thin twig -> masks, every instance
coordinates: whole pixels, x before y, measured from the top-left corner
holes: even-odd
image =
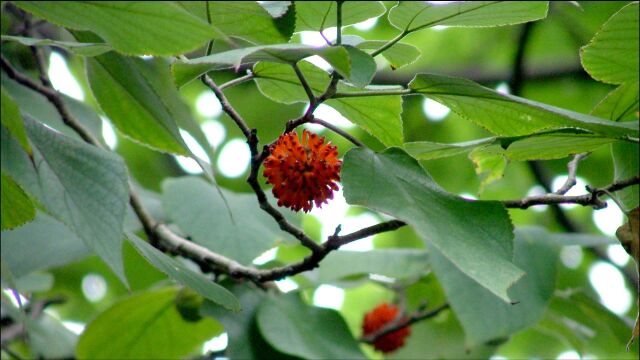
[[[298,63],[293,63],[292,66],[310,102],[310,107],[314,107],[317,100],[309,84],[304,75],[297,64]]]
[[[446,303],[432,310],[428,311],[418,311],[413,314],[407,318],[400,317],[399,321],[394,321],[384,327],[375,333],[361,338],[361,341],[369,344],[373,343],[377,340],[384,336],[406,327],[420,321],[435,317],[441,312],[449,308],[450,307],[448,303]]]
[[[358,147],[364,147],[364,144],[361,142],[359,140],[343,130],[319,118],[314,117],[307,122],[321,125],[327,128],[348,140]]]
[[[229,81],[218,86],[219,89],[222,90],[236,86],[251,80],[255,77],[253,73],[249,70],[247,70],[248,74],[238,78]]]
[[[557,190],[553,193],[560,195],[565,195],[571,188],[577,184],[576,178],[577,174],[578,163],[589,155],[589,153],[581,153],[583,154],[578,154],[569,162],[567,166],[568,170],[568,175],[567,179],[563,185]]]
[[[240,129],[245,137],[248,139],[251,135],[251,131],[243,119],[230,104],[226,97],[222,91],[209,76],[205,74],[201,78],[202,82],[213,91],[220,103],[223,109],[232,119]]]

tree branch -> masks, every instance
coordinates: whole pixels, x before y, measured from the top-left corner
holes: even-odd
[[[553,193],[560,195],[565,195],[572,187],[576,185],[577,168],[580,161],[587,157],[589,153],[576,154],[573,159],[569,162],[567,166],[568,170],[568,175],[567,179],[563,185],[557,190]]]
[[[596,209],[600,209],[606,207],[606,202],[600,199],[600,196],[623,189],[630,186],[640,184],[640,176],[636,176],[630,178],[614,182],[606,187],[600,188],[592,188],[588,187],[589,194],[574,196],[559,195],[555,193],[551,193],[543,195],[527,197],[519,200],[507,200],[501,202],[508,208],[515,208],[526,209],[532,206],[537,205],[566,204],[577,204],[585,206],[591,206]]]
[[[2,68],[9,77],[19,83],[43,95],[48,101],[52,103],[60,115],[63,122],[72,129],[86,142],[97,146],[101,146],[101,142],[90,133],[80,122],[76,121],[67,106],[64,102],[62,96],[54,89],[36,82],[30,78],[16,71],[5,57],[0,55],[0,63]],[[42,74],[41,76],[46,76],[46,74]]]

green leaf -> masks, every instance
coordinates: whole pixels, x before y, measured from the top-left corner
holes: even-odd
[[[504,175],[508,161],[505,155],[505,151],[498,145],[486,145],[488,146],[478,147],[469,153],[469,158],[474,162],[476,174],[480,177],[481,182],[479,191],[481,194],[486,186],[502,178]]]
[[[614,121],[629,121],[638,119],[639,103],[639,82],[629,82],[621,85],[611,92],[591,111],[591,115],[596,116]]]
[[[209,6],[211,19],[211,23],[216,25],[223,32],[229,36],[239,37],[255,44],[268,44],[287,43],[293,33],[294,27],[294,20],[292,17],[283,28],[278,27],[277,20],[273,18],[265,8],[256,2],[252,1],[210,1]]]
[[[125,57],[114,53],[109,53],[93,58],[87,58],[86,63],[89,82],[94,95],[100,106],[118,130],[132,139],[157,150],[184,155],[189,155],[183,142],[171,113],[154,87],[154,83],[146,78],[143,68],[151,66],[142,59]]]
[[[504,151],[500,154],[510,160],[522,161],[527,160],[545,160],[561,158],[571,155],[595,150],[599,147],[617,140],[597,135],[593,135],[587,132],[570,129],[559,129],[561,130],[548,131],[526,136],[510,137],[493,137],[458,143],[438,143],[425,141],[405,143],[403,147],[410,155],[420,160],[429,160],[453,156],[492,145],[500,145]]]
[[[444,311],[433,319],[418,322],[411,326],[411,334],[407,339],[406,345],[385,357],[389,359],[450,359],[454,360],[469,359],[489,359],[495,350],[495,346],[482,344],[474,347],[469,347],[465,340],[465,335],[463,329],[455,315],[452,311]]]
[[[341,279],[348,276],[357,275],[367,275],[371,273],[400,279],[421,276],[429,269],[427,255],[426,251],[410,249],[378,249],[365,252],[349,251],[336,251],[331,253],[323,260],[321,265],[318,270],[318,282],[325,282]]]
[[[630,82],[621,85],[610,93],[592,110],[592,114],[607,118],[616,121],[625,122],[634,120],[638,118],[639,100],[639,82]],[[614,181],[626,179],[639,174],[640,170],[639,165],[638,144],[618,142],[611,145],[611,150],[614,166]],[[638,191],[638,186],[635,185],[616,192],[616,195],[626,213],[637,207],[640,201]]]
[[[191,354],[206,341],[221,333],[223,329],[221,325],[212,319],[205,319],[195,322],[189,322],[184,320],[176,308],[175,299],[178,292],[176,288],[165,288],[158,290],[144,292],[127,298],[114,304],[89,323],[79,340],[76,350],[77,358],[106,359],[139,359],[184,358]]]
[[[416,61],[421,56],[420,50],[412,45],[402,43],[398,42],[386,50],[381,54],[389,63],[392,70],[395,70]],[[387,42],[380,40],[366,40],[368,41],[363,41],[357,44],[356,47],[363,50],[376,50],[382,46]]]
[[[568,156],[592,151],[604,145],[616,142],[616,140],[596,135],[577,135],[557,133],[530,137],[525,138],[514,142],[506,148],[505,155],[512,160],[522,161],[531,160],[546,160],[563,158]],[[616,143],[623,143],[621,140]]]
[[[178,261],[164,254],[130,232],[127,236],[131,243],[144,258],[157,268],[178,282],[189,287],[207,299],[235,312],[240,311],[240,303],[228,290],[202,275],[191,270]]]
[[[336,2],[332,1],[303,1],[295,3],[296,8],[296,32],[305,31],[320,31],[331,27],[335,27],[337,23]],[[342,26],[350,25],[364,21],[371,18],[378,17],[384,14],[386,10],[385,6],[379,1],[345,1],[342,7]]]
[[[170,118],[174,119],[179,128],[186,130],[198,143],[202,148],[210,160],[215,158],[213,148],[209,143],[201,127],[193,117],[190,108],[186,105],[177,89],[175,88],[170,70],[169,62],[165,59],[161,58],[154,58],[138,64],[137,69],[151,87],[164,106]],[[209,179],[214,183],[213,171],[210,165],[199,158],[189,150],[190,156],[197,161]],[[178,142],[183,143],[182,135],[179,135]]]
[[[59,41],[48,39],[33,38],[25,37],[2,35],[1,38],[2,41],[14,41],[26,46],[50,46],[69,51],[76,55],[83,56],[95,56],[114,50],[110,45],[103,43],[87,43],[63,41]]]
[[[467,152],[481,146],[495,143],[496,140],[495,137],[481,139],[458,143],[438,143],[426,141],[404,143],[403,148],[413,157],[420,160],[429,160],[453,156]]]
[[[401,145],[403,141],[402,122],[401,114],[402,110],[402,97],[395,95],[390,96],[364,97],[348,97],[328,100],[326,104],[334,108],[349,120],[380,140],[384,144],[388,146]],[[279,64],[259,63],[253,68],[259,90],[266,96],[275,101],[288,104],[308,101],[303,88],[300,86],[294,71],[290,67]],[[310,86],[315,93],[322,93],[330,81],[326,72],[306,62],[300,62],[299,67],[307,79]],[[358,89],[345,85],[339,85],[339,92],[357,91]]]
[[[638,2],[632,2],[613,15],[600,29],[587,45],[581,48],[581,60],[583,68],[595,79],[606,83],[619,84],[627,82],[637,82],[639,75],[639,11],[640,13]]]
[[[13,229],[33,220],[36,213],[34,205],[29,197],[19,185],[8,175],[2,172],[1,177],[1,225],[1,230]]]
[[[638,144],[622,142],[612,144],[611,149],[614,165],[614,181],[624,180],[640,174],[639,155],[640,148]],[[628,212],[639,206],[639,185],[633,185],[615,193],[623,207],[623,211]]]
[[[404,141],[403,129],[401,113],[402,113],[402,97],[397,95],[391,95],[387,96],[367,97],[358,97],[334,99],[329,100],[325,103],[332,107],[353,123],[357,125],[379,140],[386,146],[400,146]],[[344,91],[348,89],[343,87],[339,90]]]
[[[214,27],[171,2],[150,2],[88,1],[84,2],[26,1],[19,1],[15,4],[27,11],[52,23],[74,30],[88,30],[94,32],[121,53],[132,55],[159,55],[163,56],[176,55],[194,50],[203,45],[209,40],[225,38],[224,34]]]
[[[553,293],[555,287],[556,265],[558,257],[558,248],[548,239],[544,229],[530,229],[516,232],[514,247],[514,262],[527,273],[509,289],[509,295],[514,301],[513,305],[506,303],[484,288],[449,262],[439,249],[431,248],[430,257],[433,267],[442,270],[436,274],[446,293],[450,304],[460,321],[467,335],[467,342],[471,345],[476,345],[489,341],[506,337],[537,322],[542,316]]]
[[[413,226],[415,230],[431,251],[437,251],[443,255],[443,262],[433,269],[437,277],[443,271],[455,268],[506,302],[511,301],[506,290],[523,275],[522,271],[512,263],[512,227],[508,214],[503,206],[497,202],[479,201],[469,201],[445,192],[434,182],[417,161],[400,149],[392,148],[380,154],[364,149],[351,149],[345,157],[342,172],[345,198],[349,204],[360,205],[389,214]]]
[[[1,117],[1,123],[12,135],[28,153],[31,153],[31,148],[29,143],[27,137],[20,111],[17,105],[11,97],[5,90],[3,86],[1,89],[1,101],[0,105]]]
[[[358,343],[350,332],[343,318],[334,310],[319,308],[307,305],[300,299],[299,294],[291,293],[283,295],[268,297],[261,305],[258,311],[257,318],[258,326],[263,336],[274,348],[287,354],[308,359],[359,359],[364,358]]]
[[[215,188],[198,178],[192,177],[175,178],[163,181],[163,189],[162,202],[167,214],[193,241],[206,247],[215,252],[234,259],[242,264],[249,264],[260,254],[284,241],[288,241],[289,237],[279,230],[276,222],[264,212],[259,210],[259,205],[254,194],[239,194],[225,190],[221,190],[228,202],[230,214],[226,209],[221,197]]]
[[[349,46],[343,46],[349,52],[350,68],[350,72],[348,76],[348,79],[354,86],[359,88],[367,85],[371,82],[376,71],[376,64],[372,56],[361,50],[355,47]]]
[[[496,135],[511,136],[526,135],[548,129],[557,129],[571,127],[590,131],[594,133],[614,138],[638,137],[640,132],[637,123],[622,124],[609,121],[592,116],[578,113],[510,95],[504,95],[466,79],[429,74],[418,74],[409,85],[414,92],[420,93],[441,103],[451,108],[453,112],[485,128]]]
[[[548,2],[544,1],[525,2],[507,1],[489,1],[455,2],[447,4],[432,4],[425,2],[404,1],[393,7],[389,13],[389,22],[395,27],[401,30],[411,32],[437,25],[479,27],[486,27],[512,25],[546,18],[548,7]]]
[[[357,76],[363,71],[368,69],[361,70],[352,65],[351,52],[342,46],[317,48],[312,46],[300,44],[277,44],[271,45],[254,46],[230,50],[198,58],[177,61],[171,66],[177,87],[181,87],[201,75],[209,71],[234,67],[237,68],[243,64],[261,61],[267,61],[290,64],[295,63],[304,58],[316,55],[321,57],[334,67],[337,72],[349,80],[353,71]],[[366,62],[359,53],[356,65]]]
[[[127,170],[122,160],[117,155],[63,135],[51,130],[26,116],[26,129],[34,147],[34,159],[43,196],[43,203],[49,211],[60,219],[84,241],[86,245],[104,260],[126,285],[121,252],[123,224],[129,196],[127,181]]]

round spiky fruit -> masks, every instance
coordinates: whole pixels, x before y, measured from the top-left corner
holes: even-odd
[[[325,143],[325,139],[304,129],[301,141],[295,132],[290,132],[283,135],[270,147],[270,154],[264,161],[264,175],[269,183],[273,185],[273,194],[278,200],[278,205],[290,208],[295,211],[302,210],[307,213],[314,206],[319,207],[329,199],[333,199],[333,191],[339,189],[336,182],[340,180],[339,174],[342,163],[338,158],[337,148],[329,143]]]

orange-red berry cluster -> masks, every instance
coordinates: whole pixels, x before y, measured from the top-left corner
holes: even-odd
[[[270,147],[270,154],[264,161],[264,175],[269,183],[273,185],[273,194],[278,200],[278,205],[290,208],[295,211],[303,210],[307,212],[311,210],[314,203],[318,208],[329,199],[333,199],[333,191],[338,189],[336,182],[340,180],[339,174],[342,163],[338,158],[337,148],[329,143],[325,143],[325,138],[304,130],[300,141],[295,132],[290,132],[283,135]]]
[[[399,315],[400,309],[396,306],[383,303],[370,312],[366,314],[362,326],[364,335],[367,336],[374,334],[381,330],[386,325],[396,320]],[[377,350],[387,353],[391,352],[403,346],[406,338],[410,335],[410,328],[406,326],[376,339],[373,344],[376,350]]]

